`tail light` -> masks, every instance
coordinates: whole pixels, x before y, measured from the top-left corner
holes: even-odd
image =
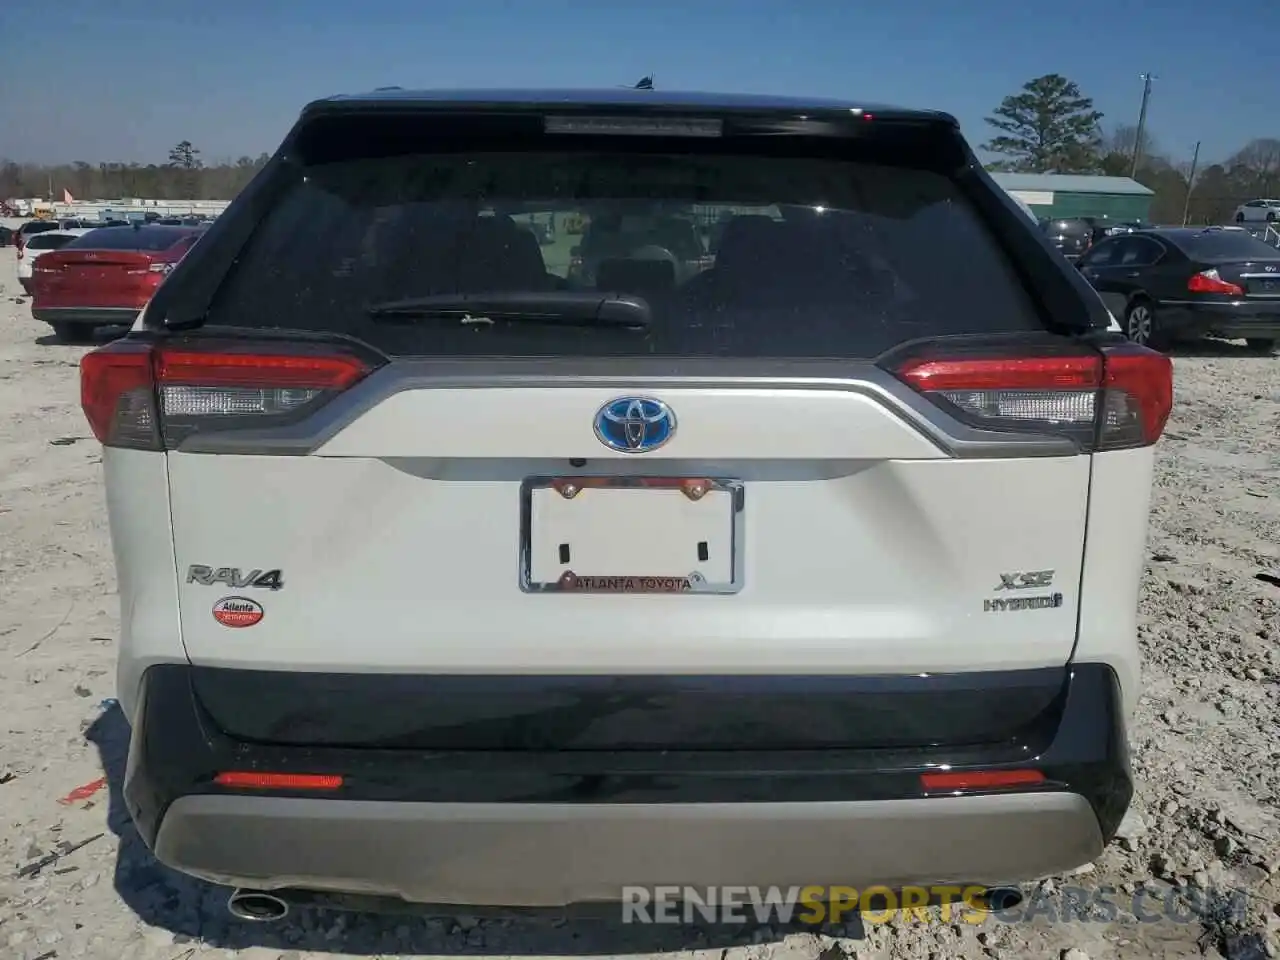
[[[180,345],[159,345],[123,339],[86,354],[81,361],[81,397],[83,411],[96,437],[106,446],[153,450],[173,449],[185,438],[196,432],[265,428],[289,423],[307,415],[365,377],[377,365],[345,349],[326,345],[190,342]]]
[[[898,377],[969,425],[991,430],[1071,436],[1084,450],[1109,450],[1146,446],[1156,442],[1164,430],[1172,405],[1172,363],[1166,356],[1141,346],[1126,343],[1097,350],[1081,348],[979,352],[971,349],[960,355],[938,353],[913,357],[893,367]]]
[[[1223,280],[1216,269],[1211,269],[1194,274],[1190,277],[1187,284],[1187,291],[1195,293],[1222,294],[1236,296],[1244,296],[1245,292],[1242,286]]]

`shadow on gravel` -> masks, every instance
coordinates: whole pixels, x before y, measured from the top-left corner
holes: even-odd
[[[225,908],[229,890],[181,874],[157,862],[135,830],[122,795],[130,728],[118,705],[112,704],[87,728],[86,739],[97,747],[109,787],[108,827],[119,838],[113,885],[123,901],[146,925],[170,932],[176,945],[204,942],[216,948],[233,949],[256,946],[270,949],[358,954],[563,955],[646,953],[725,948],[778,941],[791,932],[821,932],[799,923],[789,928],[747,925],[663,926],[628,925],[610,919],[568,920],[558,917],[485,920],[477,924],[473,918],[429,916],[411,912],[391,914],[354,913],[312,908],[295,908],[283,922],[266,925],[248,924],[231,917]],[[846,924],[842,935],[861,938],[863,931],[856,922]]]
[[[1198,341],[1179,342],[1167,351],[1170,356],[1177,357],[1226,358],[1259,358],[1268,356],[1241,343],[1206,338]]]
[[[40,346],[58,346],[95,345],[118,339],[128,332],[129,327],[120,327],[113,326],[96,328],[85,338],[72,341],[63,341],[51,333],[37,337],[34,342]]]

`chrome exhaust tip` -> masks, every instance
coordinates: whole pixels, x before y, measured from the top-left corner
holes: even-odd
[[[289,913],[288,903],[276,895],[262,891],[237,889],[228,897],[227,908],[231,915],[240,920],[259,923],[280,921]]]
[[[996,913],[1015,908],[1023,902],[1024,896],[1021,890],[1016,887],[1009,886],[989,887],[981,894],[973,899],[973,906],[982,911]]]

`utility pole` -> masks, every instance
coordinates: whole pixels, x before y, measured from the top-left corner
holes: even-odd
[[[1189,205],[1198,163],[1198,156],[1201,145],[1201,141],[1196,141],[1194,152],[1187,183],[1187,187],[1182,220],[1182,225],[1186,226],[1188,219]]]
[[[1136,178],[1142,151],[1149,100],[1152,88],[1152,81],[1157,78],[1154,74],[1146,73],[1140,75],[1144,82],[1144,88],[1140,112],[1133,150],[1130,178]]]

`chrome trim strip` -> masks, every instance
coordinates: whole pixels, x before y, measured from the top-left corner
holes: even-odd
[[[866,361],[627,358],[609,359],[557,358],[535,359],[417,359],[393,361],[300,423],[272,429],[196,433],[184,439],[176,449],[184,453],[298,456],[312,454],[372,408],[401,392],[428,389],[560,388],[606,386],[623,393],[653,393],[675,388],[828,390],[853,392],[873,400],[921,433],[945,453],[955,458],[1058,457],[1080,454],[1080,447],[1069,438],[1051,435],[1013,434],[979,429],[964,424],[879,367]]]

